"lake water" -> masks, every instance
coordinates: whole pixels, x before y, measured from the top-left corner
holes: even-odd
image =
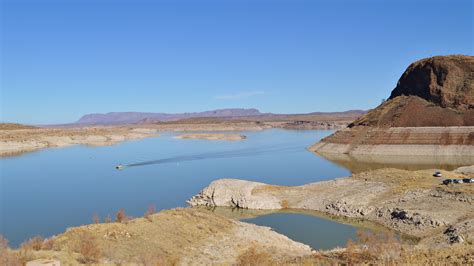
[[[0,199],[0,231],[14,247],[32,236],[39,235],[46,237],[63,232],[68,227],[91,223],[94,213],[103,219],[109,214],[113,217],[115,212],[123,208],[130,216],[142,216],[149,205],[155,205],[158,210],[186,206],[184,202],[214,180],[227,177],[251,180],[280,185],[297,185],[349,175],[350,171],[321,157],[309,152],[305,148],[333,132],[320,130],[310,131],[280,130],[275,129],[258,132],[242,132],[249,138],[238,142],[175,139],[172,134],[163,134],[157,137],[125,142],[112,146],[93,147],[75,146],[64,148],[54,148],[1,159]],[[311,214],[271,214],[247,220],[257,224],[270,226],[293,239],[309,244],[316,248],[327,248],[344,245],[348,238],[354,237],[357,228],[312,215]],[[121,171],[114,169],[119,164],[145,163],[140,166],[128,167]],[[304,234],[304,229],[320,228]],[[170,158],[162,164],[155,161]]]

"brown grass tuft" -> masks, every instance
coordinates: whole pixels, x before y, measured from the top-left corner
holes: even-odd
[[[32,238],[23,243],[21,246],[27,249],[29,249],[37,251],[41,250],[43,245],[44,239],[44,238],[40,236],[36,236]]]
[[[80,241],[76,251],[80,253],[82,255],[81,262],[84,263],[94,263],[98,262],[102,254],[102,251],[95,236],[87,232],[84,232],[80,237]]]
[[[17,253],[14,253],[9,250],[8,244],[8,240],[1,235],[0,236],[0,265],[15,266],[19,266],[23,265],[22,260],[18,257]]]
[[[43,241],[41,249],[44,250],[52,250],[54,246],[54,239],[52,238],[48,238]]]
[[[252,246],[243,253],[238,256],[237,261],[237,265],[247,266],[260,265],[275,265],[276,263],[273,259],[271,254],[265,251],[258,250],[257,246]]]
[[[94,213],[96,214],[94,214],[92,219],[94,224],[96,224],[100,223],[100,219],[98,215],[99,214]]]
[[[124,209],[120,209],[116,214],[116,220],[114,221],[121,223],[126,223],[130,220],[128,216],[125,213]]]
[[[151,215],[155,214],[156,213],[156,209],[155,205],[150,205],[144,215],[144,219],[145,218],[150,221],[152,221],[151,219]]]
[[[392,264],[399,260],[402,250],[401,241],[392,232],[376,233],[368,232],[370,231],[359,230],[357,233],[358,238],[357,242],[349,240],[347,244],[346,250],[343,255],[344,259],[350,264],[354,264],[363,263],[371,261],[376,261],[385,264]]]

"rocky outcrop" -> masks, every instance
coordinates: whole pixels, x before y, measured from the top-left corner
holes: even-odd
[[[275,186],[248,181],[232,179],[223,179],[212,182],[209,186],[187,202],[194,206],[219,206],[258,209],[280,209],[287,208],[320,211],[331,215],[363,219],[378,223],[403,233],[417,237],[426,238],[437,235],[446,240],[445,244],[452,243],[441,235],[448,226],[463,228],[463,232],[469,232],[474,229],[474,224],[466,222],[474,218],[474,205],[472,205],[473,189],[469,184],[454,186],[446,186],[441,184],[443,178],[433,177],[433,170],[425,170],[416,172],[392,169],[382,169],[374,171],[360,173],[351,177],[291,187]],[[459,178],[459,174],[452,172],[443,172],[444,178]]]
[[[387,101],[350,124],[349,127],[363,126],[380,127],[415,127],[438,126],[474,126],[474,56],[467,56],[455,55],[453,56],[438,56],[417,61],[410,65],[400,78]]]
[[[278,199],[268,194],[254,194],[253,191],[259,188],[265,188],[267,184],[235,179],[221,179],[213,182],[196,195],[191,198],[188,203],[193,206],[212,206],[233,207],[249,209],[278,209],[283,208],[279,202]]]
[[[397,155],[434,155],[448,156],[453,155],[474,156],[474,57],[470,56],[452,55],[454,56],[440,56],[424,59],[411,64],[403,74],[391,94],[389,99],[374,109],[349,124],[348,128],[339,131],[321,140],[319,145],[312,146],[312,150],[318,153],[339,153],[359,155],[378,155],[393,152]]]
[[[399,80],[396,87],[390,95],[390,100],[403,95],[408,96],[410,95],[417,96],[444,108],[448,107],[461,110],[465,110],[474,108],[474,57],[470,56],[456,55],[452,56],[437,56],[420,60],[411,64],[403,74]]]

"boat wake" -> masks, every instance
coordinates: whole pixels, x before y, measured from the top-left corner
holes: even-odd
[[[305,146],[299,145],[298,146],[285,144],[286,145],[278,145],[254,147],[250,148],[234,150],[224,151],[212,152],[197,154],[191,154],[159,159],[155,160],[145,161],[136,163],[126,164],[116,166],[116,170],[117,169],[121,170],[125,168],[159,164],[173,163],[177,163],[189,161],[212,159],[229,158],[248,157],[267,153],[299,151],[306,148]]]

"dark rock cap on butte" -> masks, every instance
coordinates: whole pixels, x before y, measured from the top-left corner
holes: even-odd
[[[391,94],[390,99],[403,95],[410,96],[410,95],[417,96],[441,106],[463,110],[474,108],[474,56],[454,55],[448,56],[437,56],[420,60],[411,64],[403,74],[399,80],[396,87]]]

